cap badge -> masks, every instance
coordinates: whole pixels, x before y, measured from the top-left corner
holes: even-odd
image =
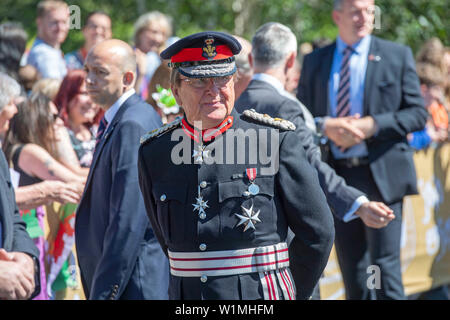
[[[207,38],[203,47],[203,51],[202,56],[208,59],[209,60],[213,59],[217,54],[216,50],[216,46],[212,45],[214,44],[214,39],[212,38]]]

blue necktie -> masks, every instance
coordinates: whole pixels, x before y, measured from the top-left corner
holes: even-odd
[[[99,143],[106,128],[108,123],[104,116],[102,119],[101,119],[97,133],[96,140],[96,148],[98,144]]]
[[[344,51],[343,59],[341,64],[339,86],[337,94],[336,117],[345,117],[350,115],[350,59],[352,52],[352,47],[347,46]]]

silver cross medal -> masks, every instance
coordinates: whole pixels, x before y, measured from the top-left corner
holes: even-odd
[[[239,214],[235,213],[235,214],[240,220],[240,221],[237,226],[238,228],[240,225],[244,225],[245,227],[243,231],[244,232],[248,230],[250,228],[254,230],[256,229],[254,225],[255,223],[260,222],[259,215],[260,211],[259,209],[256,213],[253,209],[253,200],[250,208],[248,209],[242,206],[241,207],[243,211],[243,215]]]
[[[207,147],[199,143],[199,145],[197,145],[193,151],[193,153],[192,157],[194,158],[194,162],[198,164],[202,164],[204,161],[204,159],[208,158],[210,150],[203,150]]]
[[[200,219],[205,219],[206,217],[205,209],[210,207],[207,204],[208,200],[206,201],[204,201],[202,196],[201,195],[200,190],[200,186],[198,186],[198,196],[196,199],[197,202],[195,204],[191,204],[194,206],[193,212],[198,211],[198,216],[199,214]]]

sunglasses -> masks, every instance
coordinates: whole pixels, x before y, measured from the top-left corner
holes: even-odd
[[[187,83],[191,86],[195,88],[202,89],[207,87],[211,80],[213,82],[216,87],[220,87],[224,86],[231,80],[232,76],[233,75],[229,75],[229,76],[216,77],[210,78],[190,78],[180,79],[183,81]]]

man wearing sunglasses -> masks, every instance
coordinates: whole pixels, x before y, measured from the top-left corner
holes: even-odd
[[[147,211],[155,233],[170,262],[169,299],[308,299],[327,262],[334,237],[333,221],[315,171],[307,161],[304,150],[291,122],[246,110],[241,115],[234,110],[235,93],[234,89],[235,57],[242,48],[235,38],[225,33],[208,31],[191,35],[178,41],[160,54],[163,59],[171,59],[171,88],[179,106],[185,111],[184,117],[142,136],[138,164],[140,185]],[[288,226],[295,234],[289,253],[286,242]]]

